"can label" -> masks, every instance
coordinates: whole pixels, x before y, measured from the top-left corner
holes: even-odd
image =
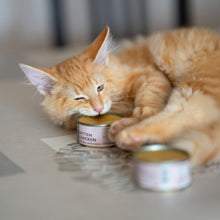
[[[192,180],[191,181],[190,161],[188,160],[186,161],[179,162],[173,163],[168,163],[158,164],[150,163],[136,162],[135,166],[136,182],[137,180],[139,186],[146,189],[158,191],[178,190],[186,187],[190,185]]]
[[[103,147],[112,146],[115,144],[109,140],[107,135],[108,133],[109,127],[103,127],[87,126],[79,123],[78,126],[78,142],[83,145],[97,147]]]

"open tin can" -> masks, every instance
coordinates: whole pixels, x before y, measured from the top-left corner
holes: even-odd
[[[135,152],[134,159],[134,175],[135,181],[139,187],[152,191],[174,191],[183,189],[187,187],[191,184],[192,180],[191,168],[190,161],[190,157],[188,153],[182,150],[166,146],[167,145],[147,145],[149,146],[144,146]]]
[[[115,145],[115,143],[111,142],[108,138],[108,133],[110,126],[113,122],[122,118],[122,116],[118,114],[114,113],[108,113],[106,114],[93,117],[81,115],[77,118],[77,135],[78,143],[85,146],[92,147],[102,148],[105,147],[110,147]]]

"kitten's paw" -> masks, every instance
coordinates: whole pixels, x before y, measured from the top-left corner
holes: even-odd
[[[115,138],[118,133],[123,129],[126,127],[130,126],[138,122],[138,119],[136,118],[123,118],[117,121],[112,124],[109,130],[108,136],[111,141],[115,141]]]
[[[133,151],[144,145],[154,144],[162,142],[161,141],[159,137],[158,139],[158,135],[146,135],[148,134],[144,133],[143,134],[144,130],[140,131],[139,130],[132,127],[130,127],[128,128],[123,130],[116,136],[115,141],[116,139],[116,144],[119,148]]]

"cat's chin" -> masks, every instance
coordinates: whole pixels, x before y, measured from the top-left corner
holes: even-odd
[[[100,113],[94,112],[95,113],[84,112],[79,113],[86,116],[98,116],[99,114]]]

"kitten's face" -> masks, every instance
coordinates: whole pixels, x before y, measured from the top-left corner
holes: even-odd
[[[23,64],[19,65],[28,78],[38,89],[44,98],[42,105],[51,118],[55,119],[59,117],[60,118],[77,113],[84,114],[90,116],[94,116],[108,112],[111,107],[111,102],[110,98],[111,90],[111,80],[107,77],[108,73],[108,42],[109,28],[107,27],[95,40],[90,46],[77,56],[69,59],[57,65],[47,69],[37,68]]]
[[[92,62],[88,61],[80,61],[77,57],[71,59],[71,62],[64,62],[53,68],[52,67],[52,72],[55,77],[60,77],[59,81],[55,87],[51,90],[51,94],[59,99],[59,95],[60,96],[66,99],[66,104],[65,106],[68,110],[70,114],[78,113],[87,115],[94,116],[105,113],[109,111],[111,107],[111,101],[110,97],[111,91],[111,83],[106,75],[107,67],[98,65]]]

